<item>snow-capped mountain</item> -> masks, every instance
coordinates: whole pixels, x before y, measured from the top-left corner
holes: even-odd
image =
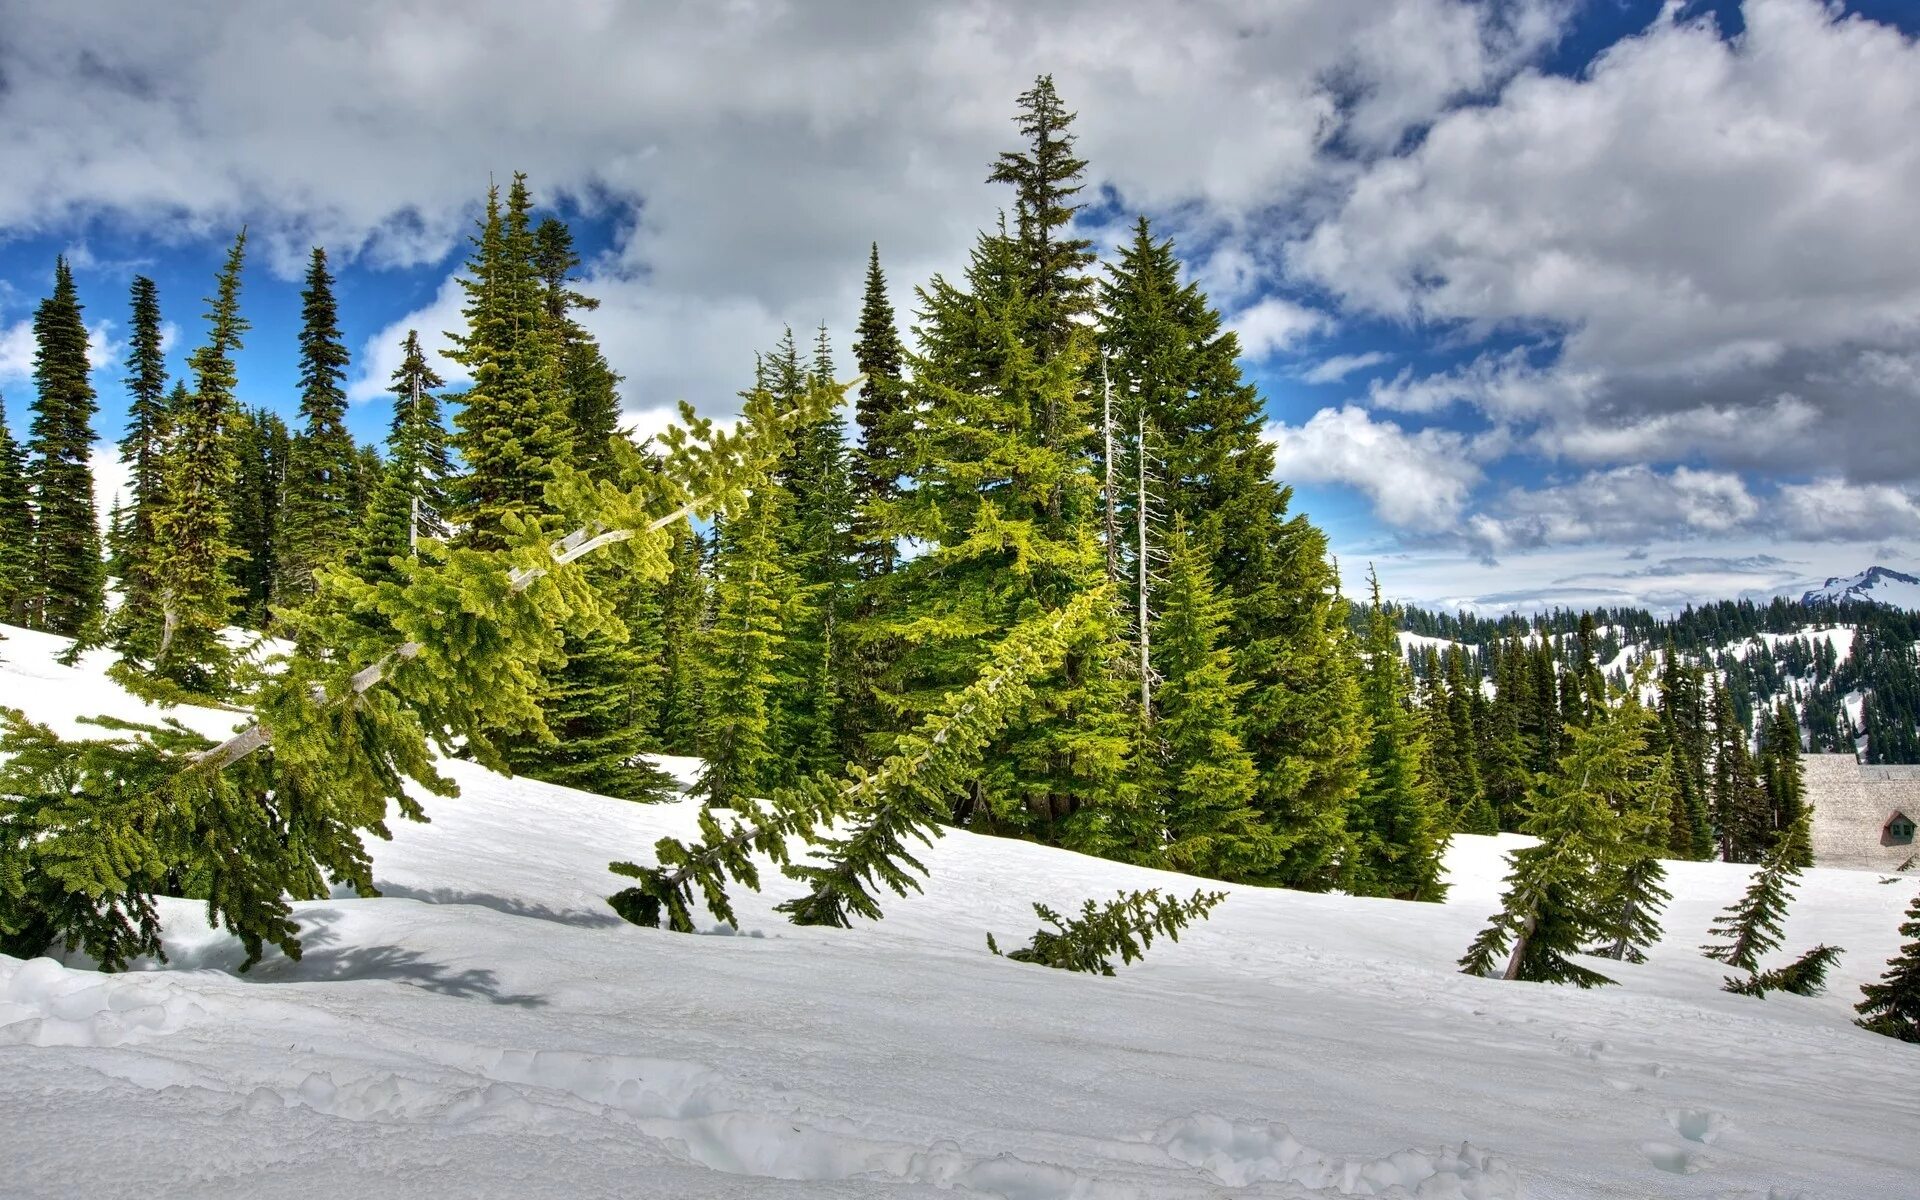
[[[1855,576],[1828,578],[1823,586],[1809,590],[1802,596],[1802,602],[1808,604],[1835,604],[1850,601],[1867,601],[1907,610],[1920,611],[1920,579],[1876,564]]]

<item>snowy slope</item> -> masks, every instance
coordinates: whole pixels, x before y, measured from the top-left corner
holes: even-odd
[[[1623,986],[1591,992],[1463,978],[1452,963],[1497,902],[1501,859],[1519,838],[1459,838],[1450,856],[1451,903],[1418,905],[1237,887],[1211,922],[1110,980],[1066,974],[989,957],[984,932],[1018,943],[1034,924],[1027,900],[1066,905],[1119,888],[1194,882],[1020,843],[953,833],[933,847],[926,893],[889,904],[887,921],[846,931],[791,928],[771,910],[786,888],[742,899],[740,936],[682,936],[625,926],[604,907],[610,857],[648,857],[654,838],[692,831],[690,805],[637,806],[451,764],[464,793],[375,851],[383,897],[302,904],[307,954],[234,976],[239,950],[205,928],[196,904],[167,902],[171,967],[116,977],[0,956],[0,1196],[47,1196],[686,1196],[1329,1197],[1914,1197],[1920,1173],[1920,1051],[1850,1027],[1846,1006],[1894,949],[1897,917],[1920,881],[1883,886],[1868,872],[1810,871],[1786,933],[1793,949],[1824,940],[1848,947],[1829,996],[1751,1000],[1718,992],[1721,969],[1694,951],[1715,911],[1740,890],[1745,868],[1674,863],[1668,939],[1648,966],[1614,966]],[[45,661],[53,641],[9,632],[0,650],[0,698],[62,722],[85,710],[138,711],[96,674]]]
[[[1906,610],[1920,610],[1920,579],[1877,565],[1851,577],[1831,577],[1820,587],[1808,590],[1802,597],[1803,603],[1811,604],[1868,601]]]

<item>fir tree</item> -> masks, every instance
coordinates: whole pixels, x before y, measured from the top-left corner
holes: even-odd
[[[1151,642],[1152,664],[1157,679],[1142,790],[1164,816],[1166,864],[1181,872],[1229,880],[1258,878],[1274,860],[1274,836],[1252,804],[1258,782],[1254,763],[1239,739],[1238,701],[1247,685],[1233,683],[1228,652],[1222,644],[1228,617],[1227,605],[1211,585],[1203,548],[1191,541],[1183,522],[1176,521],[1167,540],[1166,580],[1158,590],[1158,611]]]
[[[155,517],[164,505],[165,458],[171,435],[166,366],[162,349],[163,334],[156,285],[148,277],[136,276],[132,282],[129,350],[125,365],[130,399],[126,429],[119,446],[122,463],[128,468],[129,516],[121,550],[120,585],[123,600],[113,619],[113,639],[123,654],[144,660],[152,655],[156,631],[157,596],[154,569]]]
[[[1586,727],[1568,727],[1569,748],[1552,776],[1544,781],[1523,830],[1539,838],[1538,844],[1514,851],[1502,908],[1460,961],[1464,974],[1541,982],[1572,983],[1584,988],[1614,981],[1572,961],[1570,955],[1617,926],[1617,915],[1609,909],[1610,890],[1601,884],[1603,866],[1617,855],[1620,832],[1615,807],[1628,803],[1636,790],[1634,774],[1642,748],[1640,731],[1629,721],[1609,719],[1604,705]]]
[[[1821,944],[1814,947],[1793,962],[1785,966],[1754,974],[1744,979],[1729,978],[1723,982],[1723,991],[1762,998],[1769,992],[1778,991],[1805,996],[1819,995],[1824,989],[1827,973],[1844,952],[1842,948]]]
[[[1867,1029],[1911,1043],[1920,1043],[1920,895],[1907,909],[1899,932],[1907,941],[1896,956],[1890,960],[1880,981],[1862,986],[1863,998],[1855,1007],[1861,1015],[1856,1023]]]
[[[701,724],[705,634],[709,596],[708,580],[702,569],[705,548],[702,536],[683,520],[673,528],[669,556],[669,572],[661,590],[662,691],[657,722],[657,741],[667,754],[697,755],[702,749]]]
[[[291,441],[285,475],[284,502],[274,528],[274,598],[283,604],[313,594],[315,570],[342,560],[351,543],[361,513],[353,509],[355,462],[353,441],[344,424],[347,403],[344,385],[349,356],[342,339],[325,249],[313,248],[302,294],[302,326],[300,337],[301,432]]]
[[[912,418],[903,372],[905,352],[898,334],[895,317],[875,242],[871,247],[862,306],[854,347],[856,365],[863,379],[856,407],[856,422],[861,432],[861,449],[853,456],[852,476],[857,514],[855,538],[862,577],[871,578],[891,572],[897,553],[893,540],[879,531],[871,506],[893,500],[898,494]]]
[[[771,668],[784,640],[782,599],[791,585],[779,561],[777,488],[756,486],[749,503],[721,526],[715,560],[714,618],[709,632],[702,716],[703,770],[693,790],[711,807],[730,808],[743,799],[765,796],[775,775],[769,695],[779,681]]]
[[[576,311],[591,311],[599,308],[599,300],[573,289],[572,272],[582,263],[574,248],[571,232],[563,221],[548,216],[535,228],[533,236],[535,268],[542,286],[542,304],[566,395],[572,465],[593,475],[604,475],[611,467],[609,442],[619,431],[620,400],[617,388],[622,378],[612,370],[595,338],[571,315]]]
[[[1180,930],[1193,921],[1207,919],[1212,909],[1227,898],[1225,892],[1197,892],[1185,902],[1174,896],[1163,897],[1157,889],[1119,893],[1116,899],[1099,906],[1092,898],[1084,902],[1079,918],[1065,918],[1044,904],[1034,903],[1035,914],[1048,926],[1037,930],[1027,945],[1007,953],[1007,959],[1066,970],[1114,976],[1112,958],[1117,954],[1125,964],[1140,958],[1158,933],[1177,942]],[[1002,954],[991,933],[987,938],[989,950],[996,955]]]
[[[1444,896],[1441,858],[1446,840],[1441,803],[1431,789],[1431,775],[1423,768],[1426,752],[1419,715],[1412,708],[1407,668],[1400,651],[1392,609],[1383,602],[1377,573],[1369,571],[1371,599],[1360,677],[1361,705],[1369,735],[1364,761],[1366,774],[1349,814],[1352,848],[1346,867],[1346,885],[1351,894],[1437,901]]]
[[[534,240],[530,225],[531,200],[523,175],[516,174],[503,212],[497,188],[492,187],[463,285],[467,331],[451,335],[456,347],[449,356],[465,367],[473,382],[455,419],[454,443],[467,469],[452,488],[456,509],[448,518],[462,529],[460,541],[473,548],[490,549],[505,545],[508,518],[524,520],[545,511],[544,489],[569,447],[569,419],[555,354],[556,341],[548,328],[542,282],[536,272]]]
[[[1804,819],[1784,833],[1754,874],[1741,899],[1726,909],[1709,931],[1719,941],[1702,947],[1704,955],[1750,973],[1757,972],[1761,957],[1780,946],[1787,905],[1801,869],[1807,832]]]
[[[229,252],[208,305],[208,340],[188,359],[195,387],[177,386],[169,407],[172,437],[164,474],[164,504],[155,516],[156,589],[160,598],[161,626],[150,663],[157,674],[179,685],[200,690],[216,688],[224,677],[228,655],[219,635],[232,616],[234,589],[229,580],[228,562],[240,554],[230,541],[229,496],[234,484],[235,464],[229,431],[236,417],[234,393],[237,381],[233,358],[249,325],[238,308],[246,235],[243,229]]]
[[[1770,816],[1766,791],[1755,773],[1750,746],[1750,727],[1737,714],[1729,688],[1723,684],[1713,689],[1712,710],[1713,762],[1710,789],[1713,820],[1723,861],[1749,863],[1760,861],[1772,839],[1769,831]]]
[[[1664,886],[1666,871],[1661,859],[1675,788],[1670,756],[1657,737],[1659,718],[1640,702],[1647,678],[1640,672],[1603,718],[1638,733],[1638,748],[1630,772],[1631,790],[1616,800],[1620,836],[1600,874],[1608,920],[1596,953],[1620,961],[1645,962],[1648,950],[1660,937],[1659,915],[1672,895]],[[1596,702],[1604,708],[1609,702],[1603,694]]]
[[[1015,122],[1028,143],[1023,150],[1002,152],[987,180],[1014,186],[1018,261],[1023,291],[1030,301],[1024,308],[1020,337],[1042,365],[1065,351],[1071,338],[1074,319],[1093,310],[1092,279],[1083,272],[1095,259],[1089,239],[1068,237],[1064,232],[1082,206],[1075,202],[1087,162],[1074,156],[1074,136],[1069,129],[1076,115],[1064,109],[1050,75],[1043,75],[1017,100],[1021,111]],[[1053,433],[1042,423],[1042,438]],[[1035,414],[1044,420],[1053,413]]]
[[[54,293],[38,306],[33,320],[36,392],[28,434],[26,475],[34,508],[30,619],[35,627],[68,636],[77,635],[102,613],[105,580],[90,464],[93,436],[91,420],[97,409],[87,352],[87,333],[69,265],[63,255],[57,260]]]
[[[1171,241],[1156,240],[1144,220],[1102,284],[1100,345],[1122,430],[1146,426],[1157,433],[1158,499],[1168,517],[1184,519],[1196,541],[1209,549],[1212,578],[1233,603],[1229,637],[1237,681],[1246,684],[1244,735],[1260,774],[1258,807],[1281,841],[1268,881],[1309,888],[1333,887],[1347,842],[1346,813],[1361,779],[1358,701],[1341,615],[1343,610],[1323,533],[1299,516],[1288,518],[1291,491],[1273,482],[1274,460],[1261,398],[1240,374],[1238,340],[1195,284],[1181,283]],[[1122,437],[1118,453],[1139,452]]]
[[[1800,820],[1806,806],[1800,723],[1789,702],[1782,700],[1771,715],[1763,732],[1760,764],[1761,782],[1768,799],[1769,845]],[[1807,857],[1799,866],[1812,866],[1810,844]]]
[[[24,624],[31,589],[32,571],[33,519],[23,454],[6,427],[4,403],[0,401],[0,619],[13,624]]]
[[[414,557],[421,539],[444,539],[448,532],[444,514],[448,506],[447,482],[452,472],[447,447],[447,434],[435,390],[445,383],[428,363],[415,330],[409,330],[403,345],[403,361],[392,375],[390,389],[395,397],[387,442],[388,459],[367,514],[356,556],[357,569],[371,578],[397,578],[392,559]]]
[[[266,629],[270,619],[270,606],[279,602],[282,577],[277,558],[293,438],[281,417],[263,408],[241,410],[231,422],[227,439],[235,472],[229,497],[228,529],[235,545],[243,550],[229,560],[229,576],[235,590],[240,620],[256,629]]]

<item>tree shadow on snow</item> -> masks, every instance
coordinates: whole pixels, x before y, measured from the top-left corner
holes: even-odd
[[[450,888],[417,889],[394,884],[379,883],[381,897],[407,899],[438,905],[472,905],[488,908],[507,915],[545,921],[583,928],[608,928],[624,924],[621,918],[611,912],[598,912],[582,909],[558,909],[513,898],[486,893],[466,892]]]
[[[387,980],[447,996],[466,999],[484,999],[495,1004],[530,1008],[545,1007],[549,1001],[541,995],[504,992],[494,971],[486,968],[457,969],[431,960],[423,952],[397,946],[344,944],[333,927],[342,915],[332,910],[309,910],[298,914],[303,955],[296,961],[273,952],[240,978],[264,984]]]

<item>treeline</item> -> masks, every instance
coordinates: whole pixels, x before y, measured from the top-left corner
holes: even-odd
[[[784,406],[839,374],[860,374],[852,437],[838,412],[794,430],[777,468],[712,524],[676,523],[661,581],[588,571],[607,608],[536,662],[539,704],[500,714],[493,741],[516,771],[636,800],[663,793],[647,751],[700,755],[699,795],[720,808],[852,765],[875,764],[981,669],[995,643],[1022,621],[1092,594],[1063,655],[940,816],[966,827],[1227,879],[1433,899],[1448,820],[1386,607],[1351,635],[1323,533],[1297,514],[1274,474],[1260,395],[1239,373],[1237,339],[1144,218],[1109,262],[1070,230],[1087,165],[1076,155],[1072,115],[1045,77],[1019,98],[1020,144],[989,165],[988,181],[1007,186],[1010,211],[978,237],[963,275],[915,289],[912,328],[902,330],[875,246],[849,364],[834,363],[825,327],[807,350],[789,334],[761,355],[746,392]],[[304,653],[327,654],[304,607],[328,573],[401,581],[415,556],[500,551],[552,510],[555,471],[602,473],[617,426],[619,380],[576,315],[595,301],[579,292],[571,236],[516,176],[505,197],[491,191],[465,272],[466,305],[455,353],[472,385],[449,392],[409,334],[384,455],[354,445],[344,429],[346,354],[324,251],[315,249],[303,297],[299,417],[291,426],[237,405],[234,354],[248,330],[241,303],[244,232],[220,272],[186,379],[170,380],[158,348],[159,300],[150,281],[135,281],[127,377],[129,493],[108,539],[120,600],[109,613],[86,464],[94,409],[78,301],[64,263],[47,310],[32,438],[6,457],[8,548],[30,547],[7,577],[9,609],[21,623],[117,648],[123,678],[155,695],[243,698],[249,682],[224,631],[235,624],[296,636]]]

